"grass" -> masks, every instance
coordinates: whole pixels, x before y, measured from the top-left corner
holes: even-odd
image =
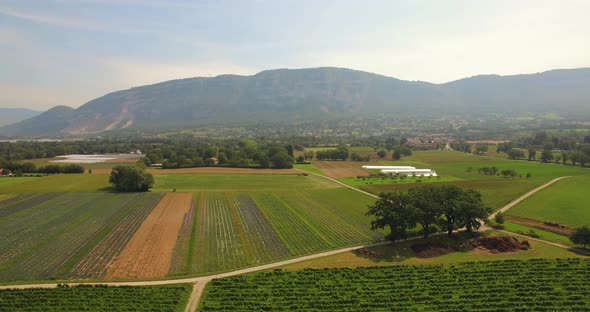
[[[561,244],[568,246],[575,246],[571,242],[569,238],[558,234],[543,230],[523,225],[510,222],[505,222],[503,225],[506,230],[517,233],[530,236],[533,232],[537,236],[536,238]]]
[[[589,310],[590,299],[587,295],[590,285],[587,281],[590,268],[590,260],[572,259],[533,259],[524,261],[510,260],[502,261],[473,262],[451,265],[354,268],[289,272],[274,271],[214,280],[208,283],[199,311],[259,311],[282,310],[315,311],[454,311],[561,310]]]
[[[89,174],[59,174],[36,178],[31,177],[21,178],[10,178],[10,180],[14,179],[19,182],[6,185],[0,185],[0,193],[17,193],[40,192],[92,192],[104,190],[109,188],[110,184],[108,183],[109,175]]]
[[[4,187],[9,187],[20,184],[24,183],[33,182],[40,178],[32,177],[0,177],[0,191],[2,191]]]
[[[294,168],[309,172],[321,175],[323,176],[324,174],[323,172],[312,163],[313,164],[296,164],[295,163]]]
[[[390,185],[424,183],[437,183],[459,181],[462,179],[450,176],[438,177],[417,177],[409,176],[402,179],[398,178],[393,179],[391,178],[381,178],[377,177],[373,178],[365,177],[367,178],[339,178],[338,180],[346,184],[357,187],[361,186],[376,185]]]
[[[588,198],[588,192],[590,184],[590,175],[582,175],[561,180],[547,188],[533,195],[508,211],[508,214],[540,221],[549,221],[576,227],[584,225],[590,225],[590,202]]]
[[[178,191],[187,191],[191,192],[204,191],[268,191],[289,190],[302,188],[307,189],[336,188],[338,185],[320,177],[312,176],[283,175],[269,174],[270,175],[259,174],[167,174],[153,176],[156,182],[153,188],[154,191],[169,191],[175,188]]]
[[[188,301],[193,286],[189,284],[179,284],[177,285],[155,286],[126,286],[122,287],[88,286],[48,288],[18,289],[0,290],[0,310],[5,311],[72,311],[76,310],[101,311],[183,311]]]
[[[422,265],[454,264],[469,261],[483,261],[504,260],[513,259],[520,260],[536,258],[561,258],[584,257],[565,249],[539,242],[530,240],[531,248],[526,251],[493,254],[476,249],[475,250],[455,252],[431,258],[418,258],[410,247],[415,244],[425,242],[421,239],[419,240],[402,242],[368,248],[366,249],[375,252],[380,256],[367,256],[351,251],[305,261],[284,266],[281,268],[290,271],[297,271],[312,268],[319,269],[328,268],[364,267],[377,266]],[[429,242],[438,241],[442,244],[448,244],[445,237],[436,238],[432,237]]]

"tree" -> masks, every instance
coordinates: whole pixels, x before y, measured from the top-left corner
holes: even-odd
[[[474,190],[464,190],[454,185],[444,185],[432,187],[433,201],[432,205],[439,205],[440,216],[437,223],[446,230],[448,235],[451,236],[453,231],[464,227],[470,232],[474,228],[478,229],[481,225],[482,220],[486,220],[489,214],[488,210],[484,205],[481,199],[481,194]]]
[[[381,158],[385,158],[387,154],[386,150],[382,149],[377,152],[377,156]]]
[[[533,146],[529,147],[528,152],[528,160],[530,161],[536,159],[536,150]]]
[[[409,190],[408,193],[413,202],[414,206],[417,210],[417,222],[423,227],[423,237],[426,238],[429,236],[432,225],[436,224],[437,220],[440,215],[440,207],[436,203],[437,197],[435,187],[431,186],[426,186],[424,187],[414,188]]]
[[[459,223],[456,228],[465,227],[468,232],[471,232],[474,228],[479,229],[483,221],[487,220],[491,210],[485,206],[481,198],[481,193],[475,190],[462,190],[458,199],[457,200],[459,207]]]
[[[504,216],[502,212],[498,212],[494,217],[494,221],[498,224],[502,224],[506,221],[505,220]]]
[[[396,148],[393,153],[393,158],[394,160],[398,160],[401,159],[402,155],[402,154],[399,148]]]
[[[274,168],[281,169],[288,169],[293,168],[293,158],[290,156],[285,152],[280,152],[276,154],[270,159],[270,161],[273,165]]]
[[[515,149],[513,148],[509,150],[506,153],[510,159],[517,159],[524,158],[524,152],[521,150]]]
[[[114,187],[117,192],[145,192],[149,190],[155,182],[152,175],[139,167],[131,166],[115,166],[112,170],[109,181]]]
[[[372,229],[381,229],[389,225],[391,231],[390,238],[394,241],[399,239],[403,239],[407,237],[406,230],[416,227],[417,217],[417,212],[410,197],[407,193],[394,192],[392,193],[381,193],[379,199],[375,204],[370,206],[367,215],[372,215],[376,217],[376,220],[372,221],[371,224]]]
[[[555,163],[557,164],[561,161],[562,157],[561,155],[555,155],[554,160],[555,158]]]
[[[552,160],[553,160],[553,155],[551,151],[551,150],[544,149],[541,155],[541,161],[546,163]]]
[[[562,154],[561,154],[563,162],[562,161],[563,165],[566,165],[566,161],[567,162],[569,158],[569,154],[566,152],[562,152]]]
[[[582,245],[585,249],[590,243],[590,228],[587,227],[589,226],[582,226],[582,227],[575,229],[571,236],[570,237],[571,242],[575,244]]]

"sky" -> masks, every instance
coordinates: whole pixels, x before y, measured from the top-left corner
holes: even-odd
[[[80,106],[92,99],[114,91],[173,79],[224,74],[251,75],[266,69],[335,66],[367,71],[406,80],[418,80],[441,83],[480,74],[511,74],[540,72],[552,69],[590,67],[590,0],[545,1],[541,0],[406,0],[370,0],[360,1],[301,0],[293,1],[271,0],[223,0],[201,1],[149,0],[0,0],[0,107],[22,107],[45,110],[56,105]]]

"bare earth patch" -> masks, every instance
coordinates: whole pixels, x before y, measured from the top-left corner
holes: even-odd
[[[341,161],[314,161],[313,164],[320,169],[323,173],[332,178],[344,178],[362,176],[369,176],[369,172],[366,171],[361,167],[370,163],[357,162]]]
[[[172,256],[185,214],[189,212],[192,205],[192,193],[168,193],[151,212],[131,239],[120,255],[113,262],[106,275],[106,279],[144,279],[165,277],[170,269]]]

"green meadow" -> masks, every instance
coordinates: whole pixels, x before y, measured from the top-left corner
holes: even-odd
[[[549,221],[572,226],[590,225],[590,205],[588,199],[588,193],[590,189],[590,174],[575,176],[561,180],[547,188],[535,194],[511,209],[507,214],[540,221]]]

